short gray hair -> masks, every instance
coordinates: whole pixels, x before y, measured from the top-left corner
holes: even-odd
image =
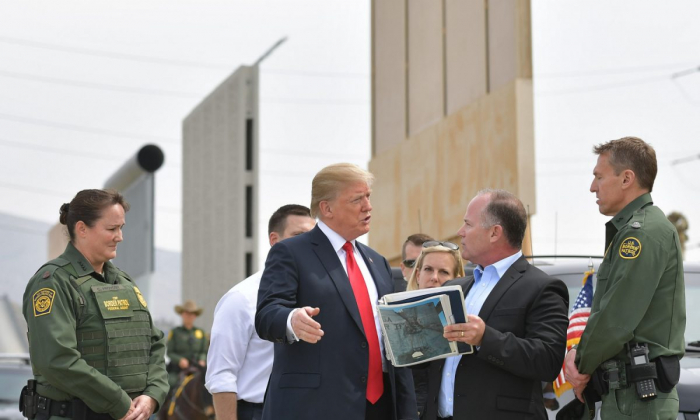
[[[485,189],[478,192],[476,196],[489,195],[489,201],[482,211],[482,227],[487,228],[498,224],[502,227],[509,244],[516,249],[521,249],[527,226],[527,213],[522,203],[518,197],[508,191],[500,189]]]

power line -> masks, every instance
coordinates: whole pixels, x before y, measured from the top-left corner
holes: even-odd
[[[139,62],[165,65],[169,65],[217,70],[232,70],[232,66],[223,64],[207,63],[195,61],[160,58],[134,54],[110,52],[95,49],[67,46],[56,44],[23,39],[3,36],[0,36],[0,42],[11,44],[43,49],[67,52],[78,54]]]
[[[0,119],[18,122],[33,125],[38,125],[68,130],[84,132],[96,134],[117,136],[141,140],[159,141],[173,143],[179,143],[180,139],[150,135],[130,133],[126,132],[90,127],[68,124],[45,120],[2,113],[0,113]]]
[[[0,188],[10,190],[18,191],[31,194],[36,194],[44,196],[49,195],[68,201],[73,197],[75,193],[62,193],[55,190],[47,189],[38,187],[6,183],[0,182]],[[159,206],[156,207],[156,211],[174,214],[181,214],[181,209],[169,207]],[[3,224],[0,224],[0,228],[2,228]]]
[[[34,75],[30,75],[25,73],[17,73],[0,70],[0,75],[6,77],[18,79],[70,86],[75,86],[83,88],[105,90],[128,93],[132,93],[163,96],[186,98],[200,98],[204,95],[196,93],[172,91],[134,87],[122,86],[106,84],[86,82],[56,78],[52,78]]]
[[[669,164],[673,166],[679,164],[686,163],[700,159],[700,154],[694,154],[696,155],[689,156],[682,158],[672,160]]]
[[[588,70],[559,72],[551,73],[535,73],[535,78],[557,78],[576,77],[597,76],[601,75],[624,74],[646,72],[660,70],[666,70],[670,68],[692,65],[694,63],[688,62],[679,63],[643,66],[638,66],[614,68]]]
[[[22,227],[0,224],[0,230],[9,230],[23,233],[27,233],[36,235],[45,236],[47,235],[48,231],[40,231],[32,229],[22,228]]]
[[[64,199],[68,199],[74,195],[74,193],[60,192],[53,189],[44,188],[31,186],[26,186],[15,184],[0,182],[0,188],[8,189],[12,190],[25,192],[30,193],[34,193],[44,195],[48,195]]]
[[[347,159],[360,159],[367,158],[368,155],[363,154],[343,153],[328,153],[317,151],[309,151],[289,150],[277,149],[265,148],[260,151],[267,154],[274,154],[288,156],[315,157],[320,157],[324,158],[333,157],[341,157]]]
[[[275,104],[306,105],[330,105],[363,106],[369,106],[370,102],[369,100],[337,100],[333,101],[302,98],[295,99],[293,98],[262,98],[261,103]]]
[[[143,55],[105,51],[97,49],[70,46],[5,36],[0,36],[0,42],[4,43],[48,50],[60,51],[77,54],[115,59],[154,64],[207,69],[210,70],[223,70],[234,71],[234,66],[221,63],[210,63],[198,61],[162,58]],[[262,72],[273,74],[313,77],[350,78],[368,78],[370,74],[364,73],[307,71],[303,70],[281,69],[263,69]]]
[[[604,90],[615,89],[625,87],[647,84],[669,79],[668,75],[657,76],[625,82],[609,83],[585,87],[561,90],[541,91],[537,91],[534,93],[538,96],[555,96],[576,93],[585,93]]]
[[[261,72],[266,73],[280,75],[298,76],[309,77],[318,77],[341,78],[354,78],[365,79],[369,78],[369,74],[365,73],[339,72],[306,71],[302,70],[267,69],[262,69]]]
[[[119,160],[124,161],[131,156],[126,156],[122,157],[113,155],[109,156],[104,154],[92,153],[76,150],[68,150],[64,148],[53,147],[44,145],[0,138],[0,146],[20,149],[33,150],[64,155],[74,157],[82,156],[90,159],[107,161],[112,162]],[[180,163],[166,159],[165,167],[172,166],[178,167]]]
[[[0,144],[9,147],[22,149],[33,150],[44,152],[55,153],[71,156],[80,156],[92,159],[110,161],[114,161],[118,157],[112,156],[107,156],[103,154],[91,153],[80,151],[67,150],[65,149],[48,146],[16,141],[0,138]],[[126,157],[121,159],[127,159]]]

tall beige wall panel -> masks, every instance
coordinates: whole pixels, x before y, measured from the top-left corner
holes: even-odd
[[[257,191],[257,171],[246,170],[246,119],[251,117],[252,112],[257,120],[257,110],[251,112],[251,102],[257,103],[257,98],[251,98],[251,86],[257,86],[257,71],[250,67],[241,67],[218,87],[185,118],[183,125],[183,202],[182,291],[183,299],[193,299],[206,310],[198,321],[199,326],[209,331],[213,318],[213,310],[221,296],[234,285],[246,277],[246,253],[256,254],[257,249],[257,231],[251,238],[246,235],[246,186],[253,185]],[[255,230],[257,226],[256,219],[253,224]]]
[[[443,29],[443,10],[441,1],[408,0],[408,119],[408,137],[413,136],[440,120],[444,115],[444,94]]]
[[[488,26],[489,90],[494,90],[512,81],[516,78],[532,78],[530,4],[529,0],[488,0]]]
[[[373,230],[370,236],[371,245],[391,261],[395,261],[407,236],[417,232],[424,232],[439,238],[453,238],[460,226],[468,201],[482,188],[504,188],[518,195],[530,209],[531,213],[535,213],[533,138],[532,134],[526,132],[528,123],[519,122],[518,114],[531,98],[532,82],[527,80],[516,80],[463,108],[408,140],[395,149],[375,156],[368,167],[376,178],[373,188]]]
[[[406,77],[406,5],[405,0],[389,0],[372,2],[372,32],[373,36],[372,51],[373,72],[372,85],[373,112],[372,121],[373,135],[378,141],[373,143],[373,153],[380,153],[397,145],[405,140],[407,128]]]
[[[487,93],[486,9],[486,0],[445,0],[445,17],[446,109],[448,116]]]
[[[372,0],[373,54],[373,155],[369,167],[376,177],[373,196],[373,228],[369,243],[387,257],[392,264],[398,264],[402,243],[409,234],[424,232],[441,239],[455,239],[467,204],[477,191],[486,187],[507,189],[518,195],[529,208],[531,214],[535,214],[533,92],[532,80],[530,0]],[[403,120],[398,109],[406,110]],[[401,81],[405,81],[406,89],[401,89]]]

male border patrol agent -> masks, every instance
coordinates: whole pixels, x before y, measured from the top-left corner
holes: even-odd
[[[588,322],[578,347],[570,351],[566,358],[566,376],[579,399],[583,401],[582,393],[587,384],[586,398],[593,387],[602,397],[601,417],[605,420],[623,418],[646,419],[676,419],[679,408],[678,396],[675,387],[679,377],[679,360],[684,354],[684,335],[686,319],[682,255],[677,232],[659,208],[653,205],[650,194],[657,171],[655,151],[650,145],[635,137],[626,137],[596,146],[593,151],[599,155],[590,191],[596,193],[600,213],[614,218],[606,224],[606,254],[598,270],[596,290]],[[648,365],[643,357],[630,359],[630,348],[648,349]],[[656,396],[638,390],[640,384],[649,382],[653,381]]]
[[[190,366],[190,363],[196,363],[204,367],[206,363],[207,354],[209,346],[209,339],[202,329],[194,326],[194,319],[202,314],[203,309],[198,307],[194,301],[188,299],[182,305],[175,305],[175,312],[182,316],[183,325],[173,328],[169,333],[167,343],[167,354],[170,360],[168,367],[169,375],[169,383],[172,389],[177,383],[179,373]]]

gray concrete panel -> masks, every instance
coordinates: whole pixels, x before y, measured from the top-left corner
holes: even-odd
[[[182,299],[193,299],[206,310],[196,324],[209,331],[213,318],[213,311],[220,297],[234,285],[246,277],[246,253],[251,253],[254,265],[257,260],[257,228],[258,150],[257,119],[258,115],[257,80],[257,68],[243,66],[216,88],[183,122],[183,284]],[[249,218],[252,222],[252,231],[246,232],[246,186],[251,186],[254,192]],[[248,119],[252,120],[252,142],[246,142]],[[249,154],[246,149],[251,145],[253,149]]]

